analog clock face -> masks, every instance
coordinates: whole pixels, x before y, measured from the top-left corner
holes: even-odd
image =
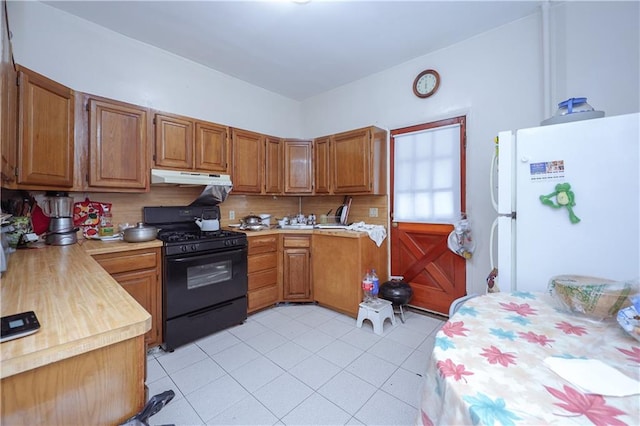
[[[415,80],[413,89],[416,96],[423,98],[430,96],[434,94],[438,88],[439,84],[439,75],[436,71],[432,70],[427,70],[422,72],[417,76]]]

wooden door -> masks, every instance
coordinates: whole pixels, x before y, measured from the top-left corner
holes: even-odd
[[[90,98],[88,102],[89,110],[89,186],[94,187],[143,190],[147,188],[149,169],[148,164],[147,135],[147,109],[107,99]]]
[[[398,213],[399,205],[412,202],[413,194],[419,191],[397,186],[395,180],[406,179],[409,172],[409,180],[419,183],[418,188],[425,193],[414,198],[414,214],[421,216],[420,208],[437,210],[443,207],[434,203],[423,202],[422,207],[418,207],[421,200],[442,200],[439,196],[444,193],[454,201],[453,205],[463,211],[465,207],[465,157],[464,153],[465,133],[465,116],[391,131],[391,171],[392,175],[391,216],[392,225],[390,234],[391,248],[391,275],[403,277],[411,286],[414,293],[410,305],[443,314],[448,314],[450,304],[456,299],[466,294],[466,260],[448,249],[447,239],[453,228],[454,216],[459,217],[460,212],[451,211],[449,215],[442,215],[438,223],[427,220],[407,220]],[[446,178],[438,175],[438,166],[442,161],[459,162],[459,176]],[[420,140],[415,137],[423,131],[428,141],[435,146],[430,154],[425,154]],[[445,129],[450,141],[434,143],[435,134],[425,133]],[[402,151],[399,143],[412,143],[413,152]],[[447,149],[447,144],[459,144],[459,149],[451,150]],[[450,163],[446,169],[455,170]],[[452,153],[443,157],[443,152]],[[424,217],[434,217],[425,213]],[[443,182],[449,182],[448,188]],[[403,139],[403,135],[409,136]]]
[[[210,172],[228,173],[228,143],[227,139],[228,129],[226,126],[218,125],[212,123],[196,122],[195,130],[195,161],[194,168],[199,171]]]
[[[3,188],[15,188],[16,184],[17,153],[18,143],[18,94],[17,77],[18,75],[13,66],[10,50],[9,38],[5,36],[0,37],[2,42],[0,64],[0,129],[1,179]],[[1,19],[5,20],[5,11],[3,6],[1,15]]]
[[[155,127],[155,153],[154,158],[156,166],[184,170],[193,168],[193,155],[194,125],[193,121],[184,117],[168,114],[156,114],[154,119]]]
[[[74,175],[74,92],[69,88],[25,68],[21,68],[19,72],[19,138],[18,161],[18,184],[37,185],[60,187],[72,187]]]
[[[371,133],[369,128],[361,129],[334,135],[333,141],[332,158],[332,176],[333,190],[335,194],[363,193],[370,192],[371,176]]]
[[[234,128],[232,131],[232,176],[233,188],[232,193],[249,193],[258,194],[262,193],[264,168],[264,138],[261,134]]]
[[[283,190],[283,146],[282,139],[276,138],[277,137],[265,136],[264,159],[264,165],[262,166],[264,171],[264,193],[271,194],[281,194]]]
[[[283,236],[283,300],[311,300],[311,273],[310,248],[311,236]]]
[[[160,331],[161,327],[162,316],[160,307],[158,303],[159,299],[159,285],[157,277],[157,272],[154,268],[153,270],[145,270],[116,274],[112,276],[143,308],[152,315],[151,328],[145,335],[145,341],[148,346],[155,346],[162,343],[162,339]]]
[[[314,192],[317,194],[327,194],[331,192],[330,181],[330,136],[314,139],[314,158],[313,162],[314,166]]]
[[[284,140],[284,192],[292,194],[311,194],[313,191],[313,166],[312,162],[313,156],[313,145],[312,141],[298,140]]]

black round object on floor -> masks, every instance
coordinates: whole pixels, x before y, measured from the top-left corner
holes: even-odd
[[[379,296],[384,299],[391,301],[395,305],[407,305],[411,299],[413,291],[409,284],[401,280],[392,280],[386,282],[380,286],[379,292]]]

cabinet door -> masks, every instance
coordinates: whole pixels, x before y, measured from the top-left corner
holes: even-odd
[[[183,117],[165,114],[156,114],[154,119],[155,127],[155,155],[154,157],[156,166],[180,169],[184,170],[193,168],[193,148],[194,126],[193,121]]]
[[[264,136],[260,134],[239,129],[232,129],[232,171],[233,193],[249,193],[258,194],[262,193],[264,168]]]
[[[310,256],[310,252],[308,248],[288,248],[284,250],[283,259],[283,298],[286,300],[299,300],[310,299],[311,295],[311,287],[310,283],[311,279]]]
[[[313,191],[313,166],[312,162],[313,156],[313,145],[312,141],[295,140],[284,140],[284,189],[285,193],[296,194],[311,194]]]
[[[162,343],[162,338],[160,334],[161,327],[160,323],[161,319],[161,312],[158,305],[158,286],[156,270],[142,270],[138,271],[116,274],[112,276],[143,308],[152,315],[152,323],[151,328],[145,335],[145,341],[150,346],[158,345]]]
[[[266,136],[265,141],[264,185],[265,193],[270,194],[281,194],[283,191],[282,175],[283,175],[282,169],[283,167],[282,140],[274,137]]]
[[[0,150],[1,156],[1,176],[3,188],[15,188],[16,182],[17,154],[18,142],[18,98],[17,73],[14,69],[9,52],[10,48],[8,37],[0,37],[2,40],[0,70],[0,138],[1,146]]]
[[[332,156],[333,186],[334,193],[365,193],[370,191],[371,177],[371,153],[370,132],[367,128],[358,130],[334,135]]]
[[[148,165],[147,160],[147,109],[114,101],[94,98],[90,98],[88,104],[89,108],[89,186],[96,187],[132,189],[146,190],[147,186]]]
[[[283,253],[283,300],[311,300],[312,294],[311,261],[310,263],[311,251],[311,237],[307,235],[284,235],[282,239]]]
[[[314,192],[317,194],[327,194],[331,192],[330,181],[330,136],[319,138],[314,140],[314,181],[315,185]]]
[[[195,145],[195,158],[194,169],[206,172],[212,171],[213,172],[228,173],[228,156],[227,127],[210,123],[196,122]]]
[[[146,310],[152,315],[152,326],[145,336],[145,340],[149,346],[155,346],[162,343],[162,294],[160,273],[161,255],[160,248],[143,249],[112,253],[94,255],[93,258]]]
[[[71,89],[29,70],[22,68],[19,72],[19,136],[18,159],[18,184],[28,184],[61,187],[73,187],[74,159],[74,93]]]

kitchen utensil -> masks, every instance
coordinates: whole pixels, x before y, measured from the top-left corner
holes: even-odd
[[[50,233],[63,233],[72,231],[74,229],[73,218],[71,217],[53,217],[49,219],[49,224],[48,229]],[[34,228],[34,232],[39,235],[39,233]],[[32,221],[33,223],[33,216]]]
[[[61,246],[75,244],[77,241],[77,231],[79,231],[79,228],[75,228],[66,232],[62,232],[58,233],[54,232],[47,233],[45,237],[45,244],[50,245]]]
[[[352,200],[352,197],[348,196],[345,196],[343,203],[336,211],[335,221],[340,224],[345,225],[347,224],[348,216]]]
[[[44,202],[42,207],[45,214],[50,217],[73,217],[73,198],[68,196],[68,192],[47,191]]]
[[[142,242],[154,240],[156,237],[158,232],[158,228],[152,226],[148,226],[141,222],[140,222],[134,227],[128,228],[123,231],[123,237],[124,241],[131,242]]]
[[[220,228],[218,219],[196,219],[195,222],[198,227],[200,227],[201,231],[216,231]]]
[[[271,214],[260,214],[259,217],[261,218],[261,222],[263,226],[269,227],[270,225]]]
[[[252,215],[248,215],[241,219],[241,222],[243,226],[247,226],[247,227],[251,226],[255,226],[262,225],[262,219],[260,216]]]

